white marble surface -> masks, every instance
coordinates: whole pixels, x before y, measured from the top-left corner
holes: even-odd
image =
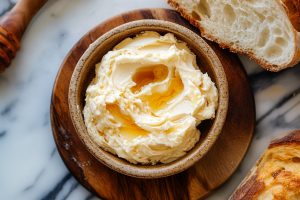
[[[169,7],[164,0],[50,0],[32,21],[23,38],[22,47],[12,65],[5,73],[0,75],[0,200],[7,200],[20,199],[24,200],[43,199],[66,199],[70,200],[97,199],[79,184],[72,176],[63,163],[56,149],[50,128],[49,109],[51,92],[56,74],[63,59],[72,46],[83,34],[100,22],[110,17],[125,11],[139,8],[154,7]],[[278,73],[272,73],[261,70],[258,66],[246,58],[242,58],[249,76],[255,95],[257,115],[257,126],[252,144],[244,160],[232,178],[207,199],[226,199],[242,179],[266,147],[270,140],[281,135],[283,131],[300,128],[300,66]],[[0,0],[0,13],[2,13],[12,5],[8,0]]]

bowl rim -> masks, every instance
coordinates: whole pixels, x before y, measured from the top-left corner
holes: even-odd
[[[116,171],[129,176],[141,178],[158,178],[173,175],[186,170],[202,158],[214,144],[221,132],[226,120],[229,99],[227,78],[222,64],[217,56],[210,46],[198,35],[191,30],[181,25],[171,22],[152,19],[144,19],[130,22],[120,25],[105,33],[94,41],[85,51],[75,66],[70,82],[68,94],[69,113],[76,132],[80,139],[91,154],[99,161],[108,167]],[[88,135],[81,110],[77,98],[79,90],[78,87],[81,73],[85,67],[85,62],[102,43],[109,38],[126,30],[134,29],[141,26],[150,26],[154,29],[157,28],[164,29],[168,32],[174,32],[175,35],[179,33],[183,36],[187,37],[197,45],[201,49],[207,51],[203,54],[210,63],[209,69],[211,67],[215,77],[215,83],[218,88],[218,107],[216,111],[216,116],[212,125],[201,145],[191,153],[189,153],[194,147],[187,153],[183,156],[170,163],[157,165],[139,165],[133,164],[127,161],[121,161],[119,157],[104,150],[94,143]],[[89,137],[83,137],[87,135]]]

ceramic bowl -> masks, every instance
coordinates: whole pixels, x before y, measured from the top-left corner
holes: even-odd
[[[93,42],[84,53],[78,62],[72,75],[68,94],[71,119],[74,126],[79,137],[93,156],[98,160],[110,168],[125,175],[142,178],[156,178],[169,176],[185,170],[190,167],[198,161],[208,152],[215,142],[222,130],[226,118],[228,106],[228,87],[225,73],[221,63],[214,52],[202,38],[192,31],[180,25],[174,23],[158,20],[140,20],[121,25],[104,34]],[[86,90],[91,81],[95,76],[95,64],[99,63],[104,55],[125,38],[134,36],[143,31],[155,31],[162,34],[170,32],[174,34],[176,38],[187,43],[190,49],[196,54],[198,66],[202,72],[207,72],[218,88],[219,100],[215,118],[211,120],[207,120],[201,123],[198,127],[202,133],[200,139],[192,149],[185,155],[172,162],[166,164],[146,165],[133,164],[121,158],[102,149],[93,142],[89,136],[84,121],[82,111],[85,104],[85,96]]]

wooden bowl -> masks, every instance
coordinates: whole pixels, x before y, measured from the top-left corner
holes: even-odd
[[[68,96],[70,115],[74,126],[79,137],[93,156],[102,163],[114,170],[123,174],[135,177],[144,178],[156,178],[169,176],[183,171],[193,165],[205,155],[215,142],[221,132],[226,118],[228,106],[228,86],[225,73],[221,63],[214,52],[203,39],[189,29],[175,23],[158,20],[140,20],[124,24],[115,28],[101,36],[93,43],[89,47],[78,62],[72,75],[70,83]],[[117,44],[126,38],[134,36],[143,31],[155,31],[162,34],[170,32],[174,34],[180,40],[186,42],[189,47],[197,56],[197,64],[202,72],[207,72],[218,88],[219,100],[215,119],[202,122],[199,126],[201,133],[200,139],[192,149],[185,155],[172,162],[166,164],[146,165],[133,164],[125,160],[98,147],[90,137],[87,131],[84,121],[82,111],[85,104],[85,96],[86,90],[91,81],[95,76],[95,65],[100,62],[103,56]]]

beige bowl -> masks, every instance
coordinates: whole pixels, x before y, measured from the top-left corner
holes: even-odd
[[[221,132],[223,126],[226,118],[228,105],[228,87],[226,77],[222,66],[217,56],[207,43],[196,34],[190,30],[182,26],[169,22],[157,20],[140,20],[125,24],[111,30],[100,37],[93,43],[89,47],[78,62],[72,76],[69,88],[69,105],[71,118],[78,135],[92,155],[105,165],[116,171],[130,176],[142,178],[155,178],[169,176],[180,172],[188,168],[197,162],[207,153],[214,143]],[[82,111],[85,104],[85,95],[87,87],[91,81],[95,76],[95,64],[101,61],[102,57],[117,44],[126,38],[135,35],[143,31],[156,31],[163,34],[169,32],[173,33],[177,38],[187,43],[189,47],[197,56],[197,62],[202,72],[207,72],[215,83],[218,89],[219,98],[218,107],[215,119],[202,122],[199,127],[201,134],[200,140],[196,144],[186,155],[168,164],[144,165],[132,164],[127,161],[100,148],[93,141],[90,137],[85,126]]]

